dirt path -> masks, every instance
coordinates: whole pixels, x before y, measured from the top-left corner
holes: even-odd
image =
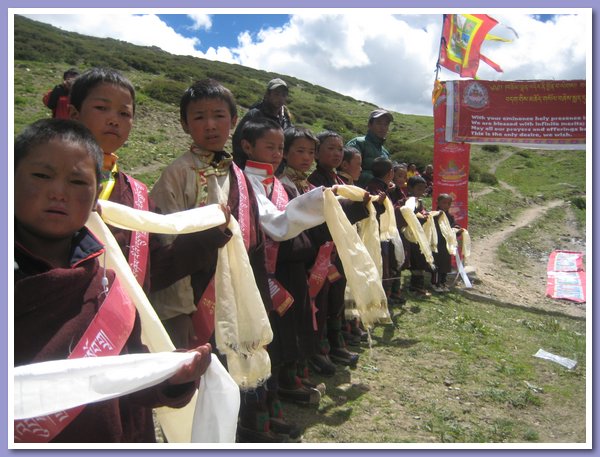
[[[470,265],[474,270],[475,281],[471,290],[462,289],[465,293],[476,294],[508,305],[519,306],[549,313],[558,313],[580,318],[586,318],[585,304],[577,304],[564,300],[556,300],[545,297],[546,277],[546,263],[540,260],[527,267],[527,273],[517,273],[498,260],[497,251],[501,244],[511,237],[516,231],[533,223],[550,209],[567,204],[560,200],[554,200],[542,205],[535,205],[523,211],[510,225],[483,238],[473,240],[470,261]],[[576,239],[578,235],[574,221],[569,221],[569,231]]]

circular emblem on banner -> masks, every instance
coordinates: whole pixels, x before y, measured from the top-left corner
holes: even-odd
[[[487,89],[482,85],[477,82],[472,82],[466,86],[463,95],[463,105],[471,108],[480,109],[488,106],[489,102],[489,97]]]

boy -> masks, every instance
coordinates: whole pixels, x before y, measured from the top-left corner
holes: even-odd
[[[26,128],[15,140],[15,289],[14,298],[15,320],[15,366],[73,357],[81,343],[94,337],[89,328],[94,319],[108,319],[101,329],[116,349],[105,356],[148,351],[142,343],[139,317],[131,302],[120,300],[112,293],[120,287],[113,271],[103,269],[97,259],[105,250],[84,225],[97,202],[102,152],[89,130],[77,122],[51,119],[39,121]],[[55,421],[48,417],[15,422],[15,442],[155,442],[152,408],[160,406],[182,407],[191,399],[197,382],[210,362],[210,344],[194,349],[198,354],[193,361],[159,385],[115,399],[91,404],[54,415]],[[129,317],[117,323],[106,314],[126,310]],[[123,324],[123,332],[115,332],[115,324]]]
[[[343,275],[343,270],[341,262],[334,249],[331,262],[338,271],[331,274],[317,297],[316,302],[318,310],[317,317],[320,338],[318,354],[310,359],[311,366],[319,373],[335,374],[335,366],[331,361],[344,365],[354,367],[358,362],[359,355],[347,349],[342,330],[344,322],[344,308],[346,281]],[[340,134],[330,131],[325,131],[316,136],[319,142],[315,156],[317,163],[316,168],[307,179],[313,185],[331,187],[337,185],[343,185],[344,181],[336,174],[335,169],[340,166],[343,158],[343,141]],[[365,204],[359,203],[350,203],[343,206],[350,222],[354,223],[368,216]],[[369,198],[368,192],[365,197]]]
[[[259,224],[259,211],[254,190],[246,175],[232,162],[233,156],[223,149],[237,120],[237,106],[232,92],[213,79],[207,79],[196,82],[185,91],[180,102],[180,121],[183,131],[190,135],[192,142],[190,149],[164,169],[151,194],[159,208],[166,213],[181,211],[212,203],[225,203],[231,208],[231,213],[239,222],[255,280],[266,308],[270,309],[271,301],[265,263],[265,241],[263,232]],[[189,288],[181,290],[171,287],[158,294],[153,294],[153,305],[159,303],[163,318],[173,323],[173,332],[193,332],[200,341],[213,340],[215,295],[214,287],[209,287],[213,280],[215,268],[207,275],[192,275]],[[238,432],[240,441],[271,442],[287,441],[288,436],[274,433],[271,427],[268,410],[264,407],[264,387],[252,391],[242,391]]]
[[[388,190],[392,181],[394,174],[393,165],[390,159],[383,157],[378,157],[373,161],[371,170],[374,177],[366,184],[366,190],[372,195],[387,195]],[[382,267],[382,278],[384,290],[389,301],[392,290],[390,278],[392,277],[391,271],[392,265],[396,263],[393,253],[393,244],[389,241],[381,241]],[[375,202],[374,204],[377,214],[378,221],[380,216],[385,210],[383,202]]]
[[[135,91],[131,82],[120,73],[112,69],[92,68],[79,76],[73,86],[69,106],[71,118],[79,121],[93,133],[103,152],[102,185],[100,199],[112,201],[142,210],[155,210],[154,203],[149,197],[146,186],[118,169],[116,152],[127,140],[132,127],[135,110]],[[161,246],[158,236],[111,227],[113,233],[140,284],[147,293],[159,290],[194,272],[206,271],[212,267],[205,259],[213,257],[216,250],[227,242],[231,235],[225,225],[207,231],[178,236],[170,245]],[[197,344],[193,337],[181,338],[165,323],[166,328],[176,347],[193,347]],[[162,319],[160,309],[156,309]]]
[[[410,268],[411,274],[409,290],[414,293],[422,297],[430,297],[431,293],[425,288],[424,281],[424,271],[430,269],[425,257],[421,252],[419,245],[410,241]],[[423,225],[429,216],[425,208],[421,199],[427,187],[426,181],[420,176],[413,176],[408,179],[407,189],[409,197],[413,197],[417,200],[414,212],[420,224]]]
[[[346,184],[353,185],[358,181],[362,170],[362,156],[359,150],[353,147],[348,146],[344,146],[343,151],[343,158],[341,163],[337,170],[337,174]]]
[[[446,240],[443,235],[438,221],[439,215],[434,218],[437,236],[437,254],[435,251],[433,254],[436,270],[432,272],[431,279],[432,289],[437,292],[448,292],[449,290],[446,282],[448,273],[451,271],[451,256],[447,248]],[[452,196],[446,193],[443,193],[437,196],[437,211],[443,211],[448,219],[449,225],[456,231],[456,235],[460,235],[463,231],[461,227],[455,223],[455,219],[450,213],[450,209],[453,201]]]

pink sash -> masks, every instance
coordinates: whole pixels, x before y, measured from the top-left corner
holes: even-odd
[[[107,295],[94,318],[68,358],[77,358],[119,355],[126,343],[130,335],[134,324],[136,312],[135,307],[120,285],[116,277]],[[46,443],[55,438],[66,426],[72,422],[86,406],[82,405],[78,407],[45,416],[14,421],[14,443]]]
[[[192,314],[192,320],[197,339],[197,344],[204,344],[208,342],[214,331],[215,321],[214,317],[216,297],[215,278],[213,276],[196,306],[197,310]],[[250,204],[247,184],[243,172],[232,162],[232,167],[237,179],[239,197],[238,212],[238,221],[246,249],[249,251],[251,230],[250,223]]]
[[[308,285],[309,289],[309,295],[313,317],[313,327],[316,332],[317,328],[317,323],[316,316],[317,310],[315,301],[318,294],[324,285],[326,279],[329,279],[331,266],[337,273],[337,269],[331,263],[331,256],[335,246],[333,242],[329,241],[320,246],[318,254],[314,264],[309,273]]]
[[[135,277],[139,284],[143,286],[147,268],[149,253],[149,232],[132,231],[128,258],[128,262]],[[127,180],[131,186],[133,193],[133,209],[148,211],[148,194],[147,187],[139,181],[127,175]]]
[[[267,237],[265,244],[265,252],[266,268],[268,276],[269,289],[273,308],[280,316],[283,316],[293,303],[294,299],[291,295],[281,284],[275,277],[276,266],[279,247],[279,243]],[[280,181],[274,177],[271,200],[277,208],[281,211],[285,210],[288,200],[287,194]]]

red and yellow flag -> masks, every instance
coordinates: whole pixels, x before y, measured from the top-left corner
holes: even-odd
[[[497,71],[502,72],[502,68],[484,56],[480,54],[480,49],[484,40],[499,40],[499,38],[487,35],[489,31],[499,22],[487,15],[454,14],[456,15],[444,15],[444,21],[440,51],[439,64],[463,77],[475,78],[481,59]]]

